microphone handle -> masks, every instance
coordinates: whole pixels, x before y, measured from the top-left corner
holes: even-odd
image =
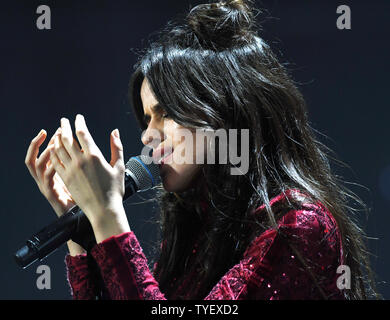
[[[25,269],[37,260],[41,261],[59,248],[64,243],[71,239],[77,243],[82,244],[85,249],[90,249],[96,242],[91,225],[87,217],[81,209],[77,205],[61,216],[56,220],[32,236],[26,241],[26,245],[21,248],[15,253],[14,257],[18,265]],[[136,192],[138,188],[130,175],[126,171],[125,176],[125,194],[122,201],[124,201]]]

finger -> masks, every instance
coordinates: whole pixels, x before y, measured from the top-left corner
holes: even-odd
[[[43,179],[44,183],[44,185],[50,189],[53,187],[54,183],[54,182],[53,178],[56,172],[54,167],[52,163],[49,163],[44,173]],[[50,156],[50,151],[49,154]]]
[[[90,154],[94,152],[98,152],[98,149],[86,125],[84,117],[82,115],[78,114],[76,117],[75,124],[76,135],[77,135],[79,142],[82,148],[85,152]]]
[[[50,145],[54,145],[55,136],[60,134],[61,130],[60,126],[53,135],[50,140],[48,144],[48,146]]]
[[[62,179],[65,175],[65,169],[63,165],[61,164],[60,160],[57,155],[54,149],[53,149],[51,150],[50,151],[50,158],[51,164],[54,168],[55,170],[60,176]]]
[[[110,165],[119,169],[125,168],[124,167],[123,146],[120,139],[119,131],[120,130],[116,129],[111,133],[110,138],[111,154],[111,158]]]
[[[42,129],[39,133],[31,142],[28,148],[25,159],[25,163],[30,173],[37,182],[36,170],[35,172],[35,164],[37,156],[39,152],[39,148],[42,144],[44,141],[46,137],[46,131]]]
[[[57,135],[55,138],[54,143],[54,152],[58,158],[62,163],[64,168],[68,167],[71,163],[71,158],[70,156],[63,145],[61,139],[58,137],[61,135]]]
[[[54,144],[51,144],[42,152],[40,156],[37,160],[35,165],[37,177],[42,179],[46,168],[47,168],[48,162],[50,159],[50,150],[54,148]]]
[[[62,131],[60,137],[61,140],[63,145],[68,153],[72,159],[76,159],[80,156],[81,152],[80,149],[77,144],[74,143],[75,141],[69,121],[67,118],[62,118],[61,121],[61,127]]]
[[[54,142],[55,136],[59,134],[60,128],[58,128],[51,138],[46,148],[41,154],[35,163],[35,169],[37,177],[38,178],[42,178],[42,175],[47,166],[47,162],[50,161],[50,149],[54,147]]]

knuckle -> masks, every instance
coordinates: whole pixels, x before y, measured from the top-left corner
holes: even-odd
[[[119,172],[122,173],[125,171],[125,165],[123,164],[119,164],[117,167]]]
[[[93,151],[95,152],[90,153],[90,157],[89,155],[90,161],[95,162],[100,161],[100,158],[97,152]]]
[[[81,129],[77,129],[76,132],[77,135],[83,137],[85,137],[86,133],[85,130]]]
[[[89,151],[87,156],[86,159],[90,162],[96,163],[96,162],[100,161],[100,154],[98,149],[92,147]]]
[[[61,149],[61,145],[56,143],[55,143],[53,148],[54,152],[56,152],[60,150]]]
[[[101,162],[100,157],[99,157],[96,155],[91,155],[89,158],[89,162],[91,166],[91,167],[95,168],[100,166]]]
[[[25,165],[28,167],[33,167],[34,163],[32,159],[28,158],[26,158],[25,161]]]
[[[35,163],[35,167],[38,169],[42,169],[45,163],[42,161],[37,160]]]
[[[46,170],[43,175],[45,179],[46,180],[51,174],[51,170]]]
[[[62,138],[63,143],[66,144],[70,145],[72,141],[71,137],[68,135],[63,135]]]
[[[86,168],[87,164],[87,159],[79,159],[75,161],[75,167],[79,169],[83,169],[82,170]]]

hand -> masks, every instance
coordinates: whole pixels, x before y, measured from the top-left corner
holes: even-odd
[[[83,116],[77,114],[75,122],[76,135],[82,149],[81,150],[73,136],[69,120],[65,118],[61,118],[61,133],[54,140],[54,148],[50,150],[50,159],[54,167],[77,204],[87,216],[94,230],[96,241],[99,242],[112,235],[130,231],[125,211],[123,207],[123,198],[125,190],[124,181],[125,167],[123,157],[123,149],[118,130],[114,130],[110,135],[111,160],[108,164],[95,143],[87,127]]]
[[[25,163],[30,173],[36,182],[41,192],[45,197],[53,208],[57,215],[60,216],[71,209],[75,204],[69,192],[61,179],[55,170],[50,160],[50,151],[54,146],[55,137],[60,134],[60,129],[57,130],[50,140],[46,148],[37,159],[39,149],[45,140],[47,135],[45,130],[41,130],[39,134],[31,141],[25,159]]]

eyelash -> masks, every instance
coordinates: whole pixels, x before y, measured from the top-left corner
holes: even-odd
[[[168,114],[169,113],[165,113],[161,115],[162,118],[169,119],[170,118]],[[146,126],[148,126],[150,121],[150,120],[146,121],[145,122]]]

